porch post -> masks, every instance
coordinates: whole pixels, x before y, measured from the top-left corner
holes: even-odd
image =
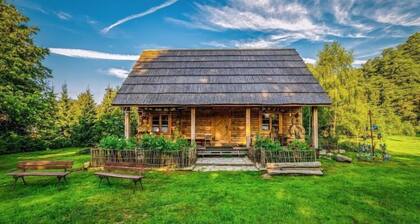
[[[246,108],[246,147],[249,148],[251,144],[251,110],[250,108]]]
[[[194,143],[196,138],[195,125],[196,127],[195,123],[195,121],[196,115],[195,117],[196,112],[196,108],[192,107],[194,108],[191,108],[191,143]]]
[[[311,119],[312,133],[312,146],[316,149],[320,148],[319,147],[318,142],[318,108],[314,106],[313,108],[312,106],[312,115]]]
[[[130,126],[130,109],[132,108],[128,107],[124,107],[126,108],[123,108],[124,114],[124,135],[126,139],[130,138],[131,127]]]

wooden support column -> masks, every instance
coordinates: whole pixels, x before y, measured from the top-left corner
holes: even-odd
[[[191,108],[191,142],[192,144],[195,143],[196,135],[196,126],[195,122],[196,116],[196,108]]]
[[[130,138],[131,127],[130,124],[130,107],[125,107],[124,109],[123,107],[124,115],[124,135],[126,139]]]
[[[249,148],[251,144],[251,110],[250,108],[246,108],[246,147]]]
[[[318,108],[316,107],[312,107],[311,125],[312,127],[312,146],[316,149],[320,148],[319,147],[318,142]]]

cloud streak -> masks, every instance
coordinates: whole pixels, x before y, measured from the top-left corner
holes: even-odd
[[[107,27],[106,27],[100,32],[105,33],[107,33],[108,32],[115,27],[120,25],[131,20],[145,16],[153,13],[161,9],[169,6],[177,2],[177,0],[170,0],[162,4],[151,8],[143,12],[137,14],[131,15],[122,19],[121,19]]]
[[[49,48],[50,52],[53,54],[65,56],[70,57],[78,58],[99,59],[110,60],[131,61],[135,61],[137,60],[139,56],[137,55],[117,54],[102,52],[95,51],[82,49],[77,49],[57,48]]]

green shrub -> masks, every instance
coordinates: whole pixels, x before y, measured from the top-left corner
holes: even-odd
[[[287,147],[289,151],[290,150],[305,151],[306,151],[311,149],[309,145],[306,142],[297,140],[293,140],[293,141],[289,143]]]
[[[359,146],[354,142],[348,141],[343,141],[338,144],[338,148],[341,149],[348,151],[356,152],[357,151]]]
[[[140,143],[140,147],[143,149],[147,150],[164,151],[174,151],[188,149],[190,146],[190,144],[186,139],[182,138],[177,138],[173,140],[166,138],[162,136],[158,136],[153,134],[146,134],[142,136]]]
[[[112,136],[107,136],[101,139],[99,145],[100,148],[105,149],[124,150],[131,150],[136,148],[137,147],[137,143],[135,139],[133,138],[128,139],[120,138],[116,136],[110,135]]]
[[[280,151],[284,150],[284,148],[279,141],[274,141],[273,139],[265,137],[258,136],[257,135],[256,140],[254,145],[256,149],[262,149],[270,151]]]

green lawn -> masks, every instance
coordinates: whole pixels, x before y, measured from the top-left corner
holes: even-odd
[[[89,172],[74,172],[69,177],[69,185],[57,186],[55,178],[27,178],[28,186],[24,186],[20,183],[16,189],[12,191],[12,178],[4,174],[13,170],[17,161],[30,159],[75,160],[75,167],[80,167],[84,161],[89,161],[89,155],[77,155],[78,148],[70,148],[58,150],[0,156],[0,223],[159,223],[420,223],[420,137],[388,137],[387,142],[392,156],[392,161],[381,163],[356,162],[352,164],[344,164],[326,160],[322,161],[326,175],[322,177],[275,177],[270,180],[261,179],[261,173],[243,172],[221,172],[207,173],[185,172],[148,172],[144,182],[145,190],[132,194],[132,183],[122,180],[112,180],[112,186],[103,185],[98,187],[98,179]]]

